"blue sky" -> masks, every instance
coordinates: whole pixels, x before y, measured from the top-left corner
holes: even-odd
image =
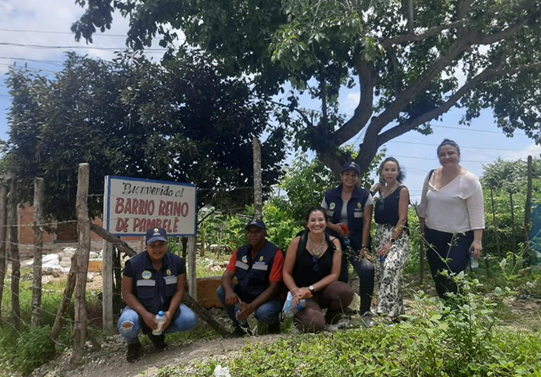
[[[27,64],[29,68],[42,70],[42,73],[51,75],[61,67],[65,51],[70,49],[64,46],[75,46],[77,52],[93,57],[111,59],[115,49],[124,49],[128,21],[119,17],[114,18],[112,29],[103,36],[97,34],[92,45],[87,45],[83,42],[76,43],[70,31],[70,25],[82,14],[82,9],[75,5],[73,0],[55,0],[53,7],[49,1],[29,0],[0,0],[0,138],[4,140],[8,138],[7,110],[10,104],[10,100],[4,80],[8,67],[15,62],[18,67]],[[539,158],[541,148],[537,146],[520,131],[515,134],[513,138],[506,138],[496,126],[490,111],[483,112],[480,118],[476,119],[471,127],[460,126],[458,122],[461,116],[460,110],[454,109],[444,115],[442,121],[434,123],[434,134],[426,136],[413,132],[404,135],[386,144],[387,155],[396,157],[404,167],[407,173],[405,183],[410,189],[413,202],[418,201],[423,180],[429,170],[438,166],[435,148],[445,138],[451,138],[461,146],[463,166],[478,175],[482,175],[483,165],[489,164],[498,158],[507,159],[526,158],[529,154]],[[341,111],[347,115],[352,114],[358,101],[358,93],[355,89],[341,92],[340,101]],[[162,52],[155,50],[147,53],[158,60]],[[311,101],[304,101],[303,105],[309,107],[318,106]],[[362,141],[362,137],[355,137],[352,141],[356,146]]]

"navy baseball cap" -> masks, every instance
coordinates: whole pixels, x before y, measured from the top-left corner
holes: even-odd
[[[343,165],[342,169],[342,173],[348,170],[353,170],[357,172],[360,175],[361,170],[359,165],[356,163],[352,161]]]
[[[161,241],[168,242],[166,230],[162,228],[156,227],[157,228],[152,228],[147,231],[146,236],[146,245],[151,244],[157,241]]]
[[[246,229],[247,229],[252,226],[255,226],[260,228],[266,230],[266,227],[263,221],[261,220],[253,220],[247,224],[245,228]]]

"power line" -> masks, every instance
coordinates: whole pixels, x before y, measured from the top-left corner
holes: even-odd
[[[68,35],[74,36],[74,33],[70,32],[55,31],[47,30],[41,30],[19,29],[10,29],[0,28],[1,33],[2,32],[6,32],[29,33],[51,34]],[[92,37],[110,37],[127,38],[127,34],[99,34],[95,33]],[[153,40],[159,40],[159,38],[153,38]]]
[[[125,47],[104,47],[82,46],[69,46],[47,45],[41,45],[27,44],[7,42],[0,42],[0,46],[17,47],[29,48],[38,49],[68,49],[66,50],[75,49],[82,49],[97,50],[108,51],[129,50],[134,51],[129,48]],[[143,50],[146,52],[161,52],[159,53],[165,52],[165,49],[157,49],[149,48]]]
[[[47,60],[33,59],[26,58],[12,57],[0,57],[0,60],[12,60],[17,61],[21,60],[22,61],[35,62],[40,63],[53,65],[62,67],[64,62],[60,61]]]
[[[460,148],[463,149],[472,149],[477,150],[477,149],[497,151],[524,151],[524,149],[512,149],[496,148],[498,149],[486,147],[462,146],[461,144]],[[393,140],[386,143],[392,143],[405,144],[416,145],[433,146],[437,146],[440,144],[432,143],[423,143],[409,142]]]

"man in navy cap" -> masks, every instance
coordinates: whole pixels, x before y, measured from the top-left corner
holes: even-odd
[[[248,223],[245,228],[248,244],[241,247],[234,252],[222,277],[222,283],[217,292],[219,298],[228,316],[233,322],[234,329],[231,336],[243,336],[248,332],[249,328],[247,321],[248,316],[254,312],[258,321],[268,324],[268,333],[279,333],[280,329],[279,322],[279,316],[282,304],[279,294],[282,284],[282,272],[284,260],[284,256],[277,246],[266,240],[266,227],[263,221],[255,220]],[[233,285],[233,279],[235,275],[239,284]]]
[[[147,249],[126,262],[122,284],[122,290],[123,298],[127,306],[123,310],[118,322],[119,333],[126,339],[128,345],[127,362],[134,362],[139,356],[141,345],[138,339],[140,329],[148,336],[157,349],[163,349],[167,347],[164,333],[168,333],[191,330],[195,325],[196,321],[195,314],[186,305],[181,304],[185,290],[186,282],[186,270],[185,261],[178,256],[167,252],[168,242],[166,231],[162,228],[152,228],[147,231],[146,238]],[[153,335],[152,331],[159,327],[155,316],[160,312],[164,312],[164,321],[161,335]]]

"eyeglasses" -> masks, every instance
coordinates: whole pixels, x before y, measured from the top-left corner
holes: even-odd
[[[313,271],[315,272],[319,272],[319,267],[318,258],[317,256],[313,256],[312,259],[313,267]]]

